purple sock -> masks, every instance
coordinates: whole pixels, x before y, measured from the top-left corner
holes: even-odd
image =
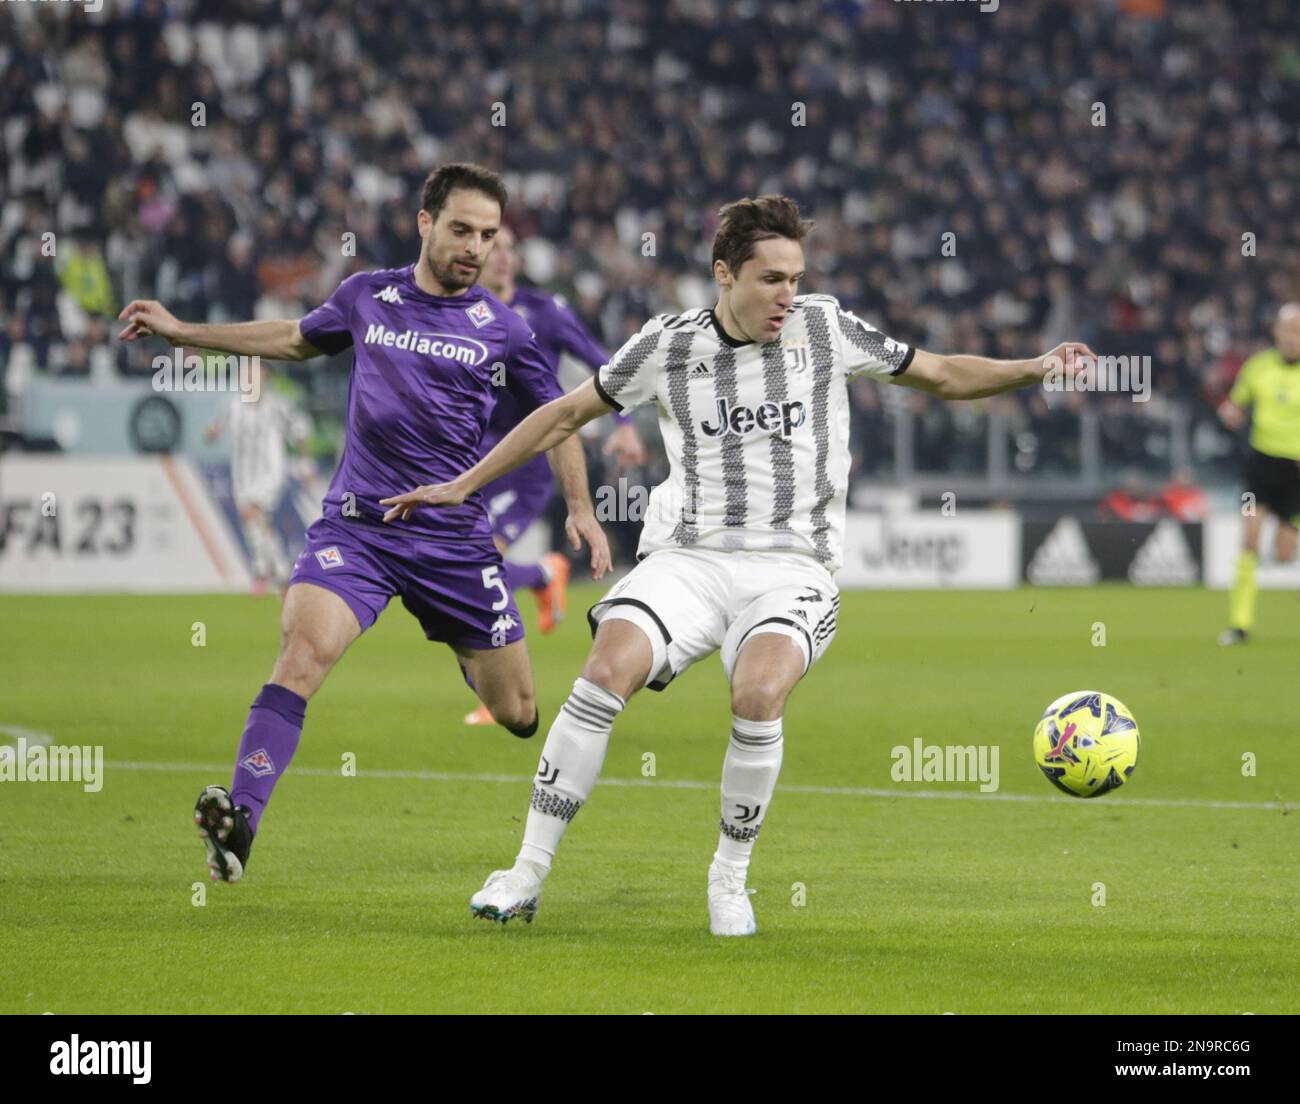
[[[287,768],[298,746],[307,703],[303,698],[282,686],[268,683],[264,685],[252,704],[239,747],[231,789],[233,802],[250,808],[250,827],[255,834],[262,814],[280,776]]]
[[[527,564],[522,564],[506,561],[504,565],[507,584],[512,591],[523,589],[534,589],[544,587],[548,584],[549,580],[545,571],[539,563]]]

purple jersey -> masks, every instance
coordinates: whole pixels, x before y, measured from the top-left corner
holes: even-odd
[[[515,295],[508,306],[525,320],[534,332],[537,344],[557,378],[561,354],[568,353],[586,363],[593,373],[609,361],[608,352],[589,334],[582,321],[563,298],[534,287],[517,286]],[[483,443],[483,453],[487,452],[532,411],[531,407],[524,408],[509,395],[503,395],[494,410]],[[545,461],[544,455],[532,462]]]
[[[354,274],[343,281],[327,301],[300,321],[302,334],[315,348],[332,355],[352,346],[356,351],[349,385],[346,447],[324,501],[324,517],[381,520],[384,511],[377,500],[426,484],[448,482],[475,464],[485,451],[483,444],[490,417],[499,400],[509,401],[516,419],[562,394],[554,369],[535,340],[528,324],[478,284],[455,297],[433,296],[418,288],[413,266]],[[389,524],[436,540],[491,542],[490,529],[481,494],[475,493],[460,507],[416,510],[408,521]]]
[[[534,287],[519,286],[508,306],[526,320],[535,333],[537,343],[557,376],[561,354],[568,353],[583,361],[594,372],[609,361],[607,351],[590,336],[581,320],[562,298]],[[494,534],[512,544],[545,510],[554,489],[547,456],[543,455],[526,462],[483,488]],[[482,448],[485,454],[530,413],[504,394],[492,415]]]

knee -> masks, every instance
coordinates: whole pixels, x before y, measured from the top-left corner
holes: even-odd
[[[761,721],[776,720],[783,715],[786,693],[779,687],[774,687],[769,683],[750,678],[746,678],[733,684],[732,691],[732,707],[733,715],[746,720]]]
[[[629,672],[627,663],[618,661],[616,657],[608,651],[597,649],[589,656],[581,677],[620,697],[625,703],[642,684],[645,678],[639,679]]]
[[[299,686],[315,688],[329,671],[335,657],[317,641],[305,634],[295,633],[284,636],[282,640],[280,655],[276,665],[276,681],[291,688],[302,695],[303,691]]]
[[[489,708],[498,724],[512,732],[519,733],[535,727],[538,717],[537,708],[534,695],[530,692],[522,691],[514,691],[501,700],[490,704]]]

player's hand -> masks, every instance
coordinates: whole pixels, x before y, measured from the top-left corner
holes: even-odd
[[[408,520],[415,508],[422,505],[435,506],[451,506],[463,504],[469,493],[455,481],[448,483],[432,485],[424,485],[404,494],[381,499],[379,504],[392,507],[384,514],[383,521],[388,522],[398,518]]]
[[[602,529],[596,520],[591,510],[587,510],[569,513],[565,524],[566,533],[574,551],[580,551],[584,538],[591,549],[592,578],[598,580],[612,568],[612,561],[608,541]]]
[[[146,300],[132,300],[119,314],[118,319],[127,321],[128,325],[117,335],[121,341],[134,341],[145,336],[156,335],[164,338],[173,347],[181,344],[180,332],[182,324],[158,301]]]
[[[1040,378],[1050,371],[1060,372],[1061,382],[1072,381],[1085,364],[1090,367],[1096,364],[1097,356],[1086,344],[1078,342],[1063,342],[1039,359],[1037,366],[1037,371]]]
[[[1242,427],[1246,420],[1245,411],[1230,400],[1225,399],[1220,405],[1217,411],[1218,418],[1229,430],[1236,431]]]
[[[620,473],[642,465],[646,462],[646,451],[644,443],[634,423],[624,422],[616,427],[603,448],[603,455],[614,455]]]

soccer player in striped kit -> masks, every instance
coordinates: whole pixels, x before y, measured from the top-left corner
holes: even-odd
[[[688,666],[718,650],[731,686],[732,725],[722,770],[720,827],[707,890],[711,933],[745,937],[757,929],[745,882],[750,858],[773,795],[783,756],[783,714],[787,697],[835,638],[838,599],[834,575],[840,565],[850,464],[848,379],[864,374],[949,399],[981,397],[1042,382],[1051,356],[1071,374],[1087,346],[1067,342],[1043,357],[1017,361],[931,354],[890,339],[847,311],[831,296],[797,294],[804,271],[803,240],[811,227],[789,197],[765,196],[726,205],[713,244],[713,274],[719,292],[715,308],[653,318],[587,383],[532,414],[479,463],[453,481],[380,500],[396,522],[424,505],[453,506],[480,487],[609,410],[655,402],[670,464],[670,478],[652,492],[635,568],[590,610],[595,644],[571,693],[550,728],[533,788],[522,847],[512,869],[494,872],[470,903],[475,915],[500,921],[535,915],[543,883],[566,828],[595,786],[614,721],[631,695],[645,686],[661,691]]]
[[[231,399],[222,414],[209,426],[206,435],[211,442],[228,432],[231,440],[231,473],[232,495],[250,556],[253,578],[252,594],[260,597],[270,586],[278,590],[287,582],[290,566],[274,522],[274,512],[283,496],[289,472],[287,441],[304,451],[310,432],[310,419],[285,396],[269,386],[270,370],[259,361],[254,370],[259,374],[252,401],[242,394]]]

